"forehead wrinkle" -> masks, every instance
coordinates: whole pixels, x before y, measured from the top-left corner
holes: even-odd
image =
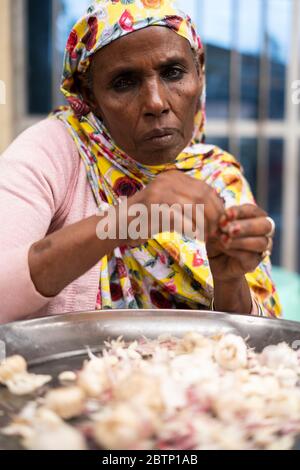
[[[137,70],[143,68],[140,64],[146,61],[151,61],[152,63],[160,63],[179,58],[181,55],[182,59],[188,60],[188,54],[190,53],[192,58],[192,50],[188,41],[167,28],[152,27],[132,33],[117,40],[104,48],[97,53],[93,62],[95,72],[100,72],[104,69],[110,74],[115,74],[118,69],[128,69]],[[161,31],[149,34],[149,30],[154,28],[167,31]]]

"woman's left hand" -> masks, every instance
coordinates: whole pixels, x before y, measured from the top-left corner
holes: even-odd
[[[273,246],[274,227],[264,210],[252,204],[238,206],[228,209],[220,221],[220,231],[218,237],[207,242],[207,251],[211,269],[214,279],[226,281],[237,279],[246,274],[254,271],[263,260],[267,256],[271,253]]]

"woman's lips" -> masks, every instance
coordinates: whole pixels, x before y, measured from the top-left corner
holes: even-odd
[[[145,135],[143,140],[146,145],[149,145],[157,147],[161,147],[170,146],[174,141],[176,137],[176,133],[175,130],[171,129],[163,129],[159,130],[155,130]]]
[[[163,146],[168,145],[172,143],[174,139],[174,134],[165,134],[165,135],[154,137],[148,140],[150,142],[156,145]]]

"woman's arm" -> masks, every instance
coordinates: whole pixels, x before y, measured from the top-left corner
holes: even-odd
[[[96,215],[89,218],[64,228],[48,236],[44,239],[32,245],[29,252],[29,266],[32,280],[38,292],[45,297],[54,297],[60,293],[64,288],[92,268],[106,255],[113,251],[119,244],[117,240],[100,240],[97,236],[97,225],[100,220]]]
[[[222,311],[230,313],[240,313],[251,314],[254,306],[253,303],[250,289],[246,279],[243,275],[238,278],[230,281],[224,281],[217,278],[216,280],[214,277],[214,310],[218,311]]]
[[[46,306],[49,302],[49,298],[42,296],[36,289],[29,272],[28,254],[31,246],[36,242],[44,238],[48,232],[52,222],[65,206],[70,190],[74,186],[80,161],[77,150],[65,129],[63,124],[56,120],[47,119],[30,128],[20,135],[0,157],[0,300],[0,323],[9,322],[26,318]]]

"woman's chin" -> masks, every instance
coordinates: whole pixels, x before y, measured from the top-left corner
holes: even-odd
[[[164,141],[151,143],[151,145],[143,146],[139,147],[139,154],[135,158],[139,162],[148,165],[161,165],[175,162],[176,158],[185,147],[185,144],[182,142],[178,142],[178,137],[175,141],[167,141],[167,139]]]

